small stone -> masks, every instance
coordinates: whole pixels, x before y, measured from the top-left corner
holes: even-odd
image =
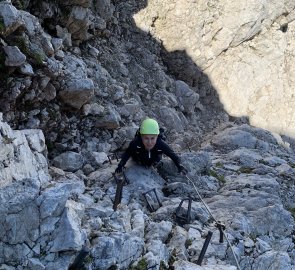
[[[14,46],[4,46],[4,50],[7,56],[5,61],[5,65],[14,67],[21,66],[26,60],[26,56],[20,51],[18,47]]]

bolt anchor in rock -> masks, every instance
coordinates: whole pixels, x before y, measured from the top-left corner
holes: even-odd
[[[223,243],[224,239],[223,237],[224,235],[223,231],[225,230],[225,225],[223,224],[219,221],[216,222],[216,227],[218,228],[220,235],[219,242],[222,243]]]

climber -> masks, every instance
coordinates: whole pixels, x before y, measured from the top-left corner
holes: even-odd
[[[162,154],[164,154],[171,158],[177,167],[178,168],[178,172],[185,175],[188,172],[180,162],[180,159],[170,147],[163,141],[162,136],[159,136],[160,132],[159,126],[156,120],[149,118],[143,121],[140,127],[139,131],[139,135],[134,138],[130,143],[115,171],[115,173],[121,173],[126,163],[130,157],[138,164],[144,166],[148,167],[157,165],[160,161],[162,157]]]

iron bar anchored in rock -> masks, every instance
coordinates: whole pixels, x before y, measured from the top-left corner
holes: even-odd
[[[191,220],[191,210],[192,198],[189,197],[189,198],[182,199],[179,205],[176,210],[176,222],[180,225],[189,224]],[[186,214],[181,213],[182,208],[181,207],[184,201],[188,200],[188,208],[186,212]]]
[[[119,158],[117,153],[113,153],[111,154],[110,154],[107,156],[110,164],[112,164],[112,160],[117,159],[115,160],[119,161]]]
[[[127,179],[124,172],[123,171],[122,176],[124,177],[120,178],[114,173],[113,175],[117,184],[116,192],[115,194],[115,198],[113,204],[113,210],[116,211],[118,206],[121,202],[122,199],[123,187],[125,183],[128,183]]]
[[[224,235],[232,252],[234,258],[237,266],[238,270],[241,270],[238,260],[231,244],[228,238],[226,233],[224,231],[225,226],[223,225],[218,221],[216,219],[213,215],[209,207],[203,199],[195,185],[193,181],[186,175],[185,176],[189,182],[193,185],[194,189],[199,197],[204,206],[212,218],[215,222],[217,227],[222,235]],[[220,241],[224,239],[220,237]]]
[[[209,244],[213,233],[210,230],[207,235],[203,246],[200,254],[197,261],[197,265],[200,265],[201,266],[203,259]]]
[[[143,193],[144,198],[147,204],[147,206],[150,212],[152,212],[156,211],[155,205],[156,203],[158,204],[158,208],[162,206],[162,205],[159,199],[155,188],[152,189]],[[153,203],[154,200],[152,200],[152,197],[153,193],[155,197],[157,202]],[[147,196],[150,194],[151,194],[151,196]]]

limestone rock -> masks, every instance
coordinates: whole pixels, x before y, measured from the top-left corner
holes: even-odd
[[[142,239],[137,237],[133,237],[127,234],[118,233],[112,235],[112,237],[103,236],[99,238],[97,242],[98,242],[97,246],[93,249],[92,254],[94,258],[94,263],[95,267],[100,268],[98,269],[106,270],[113,265],[117,263],[120,267],[125,268],[133,261],[139,258],[143,250],[144,244]]]
[[[108,158],[106,153],[102,152],[93,152],[92,154],[94,158],[96,165],[101,165],[109,160],[108,159]]]
[[[238,269],[234,266],[228,265],[220,265],[222,264],[214,265],[209,265],[199,266],[195,264],[182,260],[176,262],[172,265],[175,267],[175,270],[235,270]]]
[[[99,0],[95,2],[95,8],[99,16],[100,16],[104,19],[107,20],[111,18],[112,14],[114,11],[114,6],[112,5],[110,0]]]
[[[120,127],[120,123],[121,118],[119,114],[113,107],[109,107],[108,110],[107,114],[100,118],[95,121],[95,126],[99,128],[114,129],[116,129]]]
[[[276,269],[281,270],[286,269],[291,270],[292,268],[290,258],[287,253],[281,252],[267,251],[267,252],[260,256],[256,259],[254,265],[255,269],[260,270],[265,269],[266,266],[270,269]]]
[[[34,73],[33,69],[31,65],[27,63],[24,63],[20,68],[20,72],[25,75],[30,75],[30,76],[34,75]]]
[[[62,5],[66,6],[70,5],[72,6],[76,6],[89,7],[89,6],[91,2],[92,1],[87,0],[79,1],[81,0],[76,0],[72,1],[68,0],[64,0],[60,1],[61,0],[57,1]]]
[[[37,259],[31,258],[30,260],[29,258],[28,266],[30,269],[35,270],[42,270],[46,269],[44,265]]]
[[[224,151],[232,150],[236,149],[240,147],[251,148],[255,148],[257,140],[253,135],[245,131],[234,129],[231,130],[229,129],[218,135],[212,142],[213,145]]]
[[[161,41],[168,52],[167,60],[174,69],[174,74],[184,80],[193,84],[193,78],[198,78],[193,72],[189,73],[186,55],[190,57],[192,62],[208,75],[220,99],[228,113],[235,116],[246,116],[250,118],[251,124],[283,134],[294,136],[294,121],[292,117],[294,98],[292,94],[294,87],[294,58],[289,52],[294,50],[295,43],[293,38],[295,26],[294,19],[294,2],[290,0],[283,2],[268,2],[267,4],[259,2],[218,2],[208,5],[208,1],[188,2],[152,0],[148,5],[134,16],[137,25],[144,31],[148,32],[156,39]],[[177,55],[183,51],[182,57]],[[273,66],[270,71],[268,66]],[[172,51],[173,57],[169,57]],[[284,60],[287,54],[287,61]]]
[[[1,147],[0,154],[1,152],[0,159],[4,165],[0,167],[1,180],[0,185],[2,187],[9,185],[13,181],[21,181],[24,179],[34,178],[42,183],[46,183],[49,180],[47,159],[40,153],[45,151],[46,147],[43,133],[39,130],[27,132],[25,131],[13,131],[6,123],[0,122],[0,141]]]
[[[65,103],[77,109],[79,109],[93,97],[94,92],[94,88],[93,81],[89,79],[74,79],[69,81],[68,80],[66,88],[59,93],[59,95],[63,101]]]
[[[165,126],[171,129],[173,129],[177,131],[179,130],[183,130],[188,123],[186,122],[188,121],[182,121],[185,119],[182,119],[175,109],[170,108],[163,106],[159,109],[160,117],[165,124]]]
[[[147,245],[147,252],[144,257],[146,260],[149,268],[154,269],[160,269],[161,265],[163,263],[167,265],[169,258],[169,251],[166,245],[162,242],[159,240],[151,240]]]
[[[176,88],[175,92],[177,99],[178,97],[179,104],[183,107],[183,111],[189,114],[192,114],[194,111],[195,106],[199,98],[199,95],[190,89],[189,86],[184,82],[179,80],[174,84],[176,84]]]
[[[66,204],[65,209],[61,217],[58,228],[54,233],[54,241],[52,246],[50,250],[52,252],[72,250],[80,250],[85,242],[85,235],[81,229],[81,217],[83,214],[84,209],[83,205],[69,200]]]
[[[0,6],[0,17],[3,18],[3,25],[0,30],[1,34],[5,35],[5,36],[10,34],[12,33],[21,26],[25,24],[19,16],[18,10],[10,3],[5,1],[1,1]],[[3,28],[4,26],[4,29],[1,29]]]
[[[83,156],[80,154],[75,152],[69,151],[66,152],[54,158],[53,163],[53,165],[66,171],[70,171],[73,172],[78,170],[83,167],[84,161]]]
[[[78,44],[82,41],[87,40],[90,36],[87,32],[88,29],[90,24],[89,17],[89,11],[88,9],[81,6],[73,6],[67,24],[67,28],[71,34],[72,39]]]
[[[70,182],[64,182],[56,184],[53,186],[48,188],[38,197],[37,201],[40,211],[40,218],[45,219],[48,217],[59,217],[62,213],[66,204],[67,200],[74,194],[82,194],[85,188],[83,182],[79,181],[72,181]]]
[[[26,59],[26,56],[20,51],[18,47],[14,46],[7,46],[5,47],[4,48],[5,52],[7,56],[5,61],[5,65],[8,66],[15,67],[20,66],[25,63]]]

